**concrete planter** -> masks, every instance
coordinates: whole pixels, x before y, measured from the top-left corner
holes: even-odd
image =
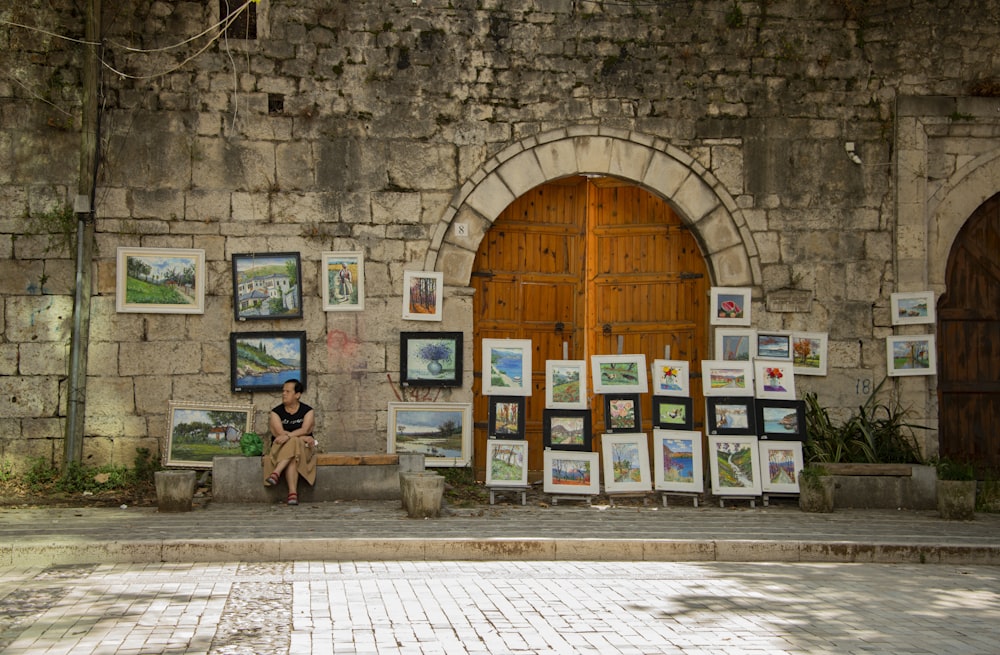
[[[937,480],[937,508],[941,518],[949,520],[973,520],[975,510],[976,480]]]
[[[400,486],[403,506],[410,518],[432,518],[440,515],[444,486],[444,477],[432,472],[400,473]]]
[[[158,471],[154,473],[158,511],[165,513],[187,512],[191,510],[196,481],[196,471]]]
[[[835,479],[831,476],[824,475],[813,477],[800,477],[800,486],[799,503],[801,511],[816,513],[829,513],[834,511]]]

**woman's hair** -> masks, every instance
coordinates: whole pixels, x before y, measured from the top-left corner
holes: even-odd
[[[297,379],[293,378],[285,381],[282,385],[290,383],[293,384],[294,391],[297,393],[301,393],[304,391],[304,387],[302,383]]]

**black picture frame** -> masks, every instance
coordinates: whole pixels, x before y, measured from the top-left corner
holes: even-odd
[[[231,378],[231,387],[233,392],[269,391],[280,390],[285,382],[292,379],[298,379],[305,389],[307,382],[306,331],[270,331],[268,332],[235,332],[230,334]]]
[[[429,332],[401,332],[399,353],[401,386],[426,387],[462,387],[463,365],[463,332]],[[441,357],[432,357],[439,353]]]
[[[747,435],[756,436],[756,421],[755,398],[748,396],[711,396],[706,398],[706,433],[715,436],[730,436]]]
[[[652,414],[653,426],[656,428],[678,430],[692,430],[694,422],[693,415],[693,401],[690,397],[652,396]]]
[[[806,441],[805,400],[756,399],[756,416],[757,434],[761,440],[794,441]]]
[[[640,399],[640,394],[603,394],[604,403],[605,433],[632,433],[642,431],[642,423]],[[626,413],[631,409],[631,414]]]
[[[543,413],[543,448],[551,450],[592,452],[592,418],[590,410],[546,409]]]
[[[281,252],[276,253],[241,253],[232,255],[233,301],[234,316],[236,321],[291,319],[303,318],[302,299],[302,272],[300,252]]]
[[[505,439],[525,439],[525,416],[526,398],[522,396],[489,396],[489,411],[488,436],[492,438]]]

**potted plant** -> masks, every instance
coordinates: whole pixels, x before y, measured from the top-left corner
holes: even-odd
[[[801,470],[799,476],[799,500],[800,510],[808,512],[825,513],[834,512],[834,495],[835,483],[834,479],[823,466],[816,464],[809,464]]]
[[[943,519],[952,520],[974,520],[976,485],[974,466],[968,462],[961,462],[942,458],[937,464],[937,505],[939,514]]]

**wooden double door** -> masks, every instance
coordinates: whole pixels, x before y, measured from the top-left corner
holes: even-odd
[[[484,479],[489,399],[482,395],[482,338],[530,339],[532,346],[532,393],[526,402],[526,438],[529,443],[529,477],[533,482],[541,477],[543,456],[543,412],[545,408],[545,361],[567,359],[589,361],[592,354],[645,354],[648,364],[665,356],[691,361],[693,378],[691,385],[696,426],[704,420],[699,367],[707,346],[707,309],[709,281],[705,261],[694,236],[666,201],[640,188],[612,178],[590,178],[580,176],[543,184],[515,200],[497,219],[479,246],[472,278],[474,290],[474,448],[477,477]],[[595,451],[599,451],[605,409],[599,396],[595,398],[588,365],[588,379]],[[646,393],[640,399],[644,430],[652,435],[651,395]]]
[[[1000,475],[1000,255],[1000,193],[987,201],[971,216],[957,236],[950,255],[946,272],[947,291],[938,301],[938,350],[939,432],[940,454],[945,457],[974,462],[980,474]]]

